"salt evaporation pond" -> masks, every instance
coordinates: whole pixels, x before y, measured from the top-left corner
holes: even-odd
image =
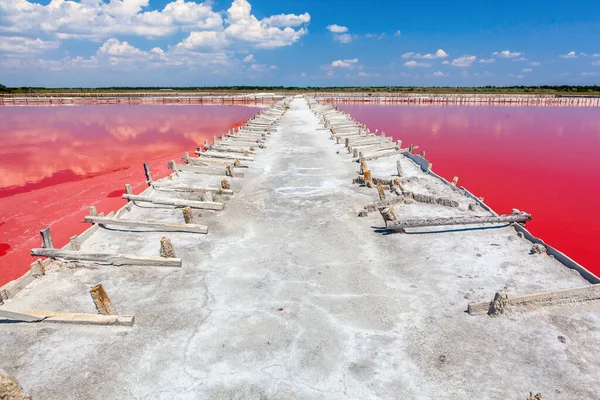
[[[141,192],[146,185],[142,164],[149,161],[154,179],[167,175],[167,162],[182,156],[185,151],[193,152],[205,139],[211,141],[213,135],[218,135],[246,120],[259,111],[257,107],[229,106],[104,106],[14,107],[0,108],[0,198],[0,285],[20,276],[27,270],[33,259],[28,255],[31,248],[40,246],[39,229],[50,226],[55,246],[63,247],[72,235],[79,234],[90,225],[81,223],[89,205],[95,205],[99,212],[107,213],[116,210],[126,203],[121,197],[126,183],[131,183],[135,194]]]
[[[372,132],[377,129],[403,142],[403,148],[413,144],[419,145],[417,152],[426,150],[426,158],[433,163],[433,171],[451,181],[455,175],[459,177],[459,183],[477,196],[483,196],[487,204],[500,213],[509,213],[513,207],[533,214],[533,221],[526,225],[532,233],[566,254],[596,274],[600,274],[597,243],[600,238],[600,210],[599,206],[600,184],[600,111],[596,108],[558,107],[446,106],[433,106],[342,104],[338,108],[350,113],[356,120],[366,123]]]

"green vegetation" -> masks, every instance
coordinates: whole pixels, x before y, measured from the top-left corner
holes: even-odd
[[[361,87],[296,87],[274,86],[219,86],[211,87],[207,86],[191,87],[113,87],[91,88],[55,88],[33,87],[19,87],[9,88],[0,84],[0,93],[23,94],[37,93],[42,94],[58,94],[65,93],[76,94],[80,93],[101,94],[143,92],[160,92],[167,96],[171,93],[208,92],[216,92],[224,94],[235,93],[277,92],[292,93],[327,92],[361,93],[365,94],[384,93],[428,93],[451,94],[540,94],[563,95],[600,95],[600,86],[571,86],[567,85],[553,86],[548,85],[542,86],[508,86],[498,87],[494,86],[472,87],[433,87],[387,86],[373,87],[369,86]]]

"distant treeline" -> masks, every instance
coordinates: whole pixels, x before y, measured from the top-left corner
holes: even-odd
[[[123,87],[75,88],[16,87],[7,87],[0,84],[0,93],[61,93],[68,92],[75,93],[79,92],[92,93],[96,92],[101,93],[136,91],[195,92],[283,92],[311,92],[384,93],[482,93],[491,94],[495,93],[518,94],[573,94],[600,95],[600,86],[596,85],[588,86],[553,85],[533,86],[492,86],[470,87],[424,87],[402,86],[355,86],[351,87],[345,86],[316,87],[274,86],[216,86],[172,87]]]

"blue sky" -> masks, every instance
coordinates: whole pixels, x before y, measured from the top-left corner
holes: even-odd
[[[0,83],[10,86],[137,86],[252,85],[331,86],[384,85],[450,86],[573,84],[600,84],[600,2],[596,0],[548,0],[376,1],[340,0],[326,1],[224,0],[203,2],[184,0],[0,0]]]

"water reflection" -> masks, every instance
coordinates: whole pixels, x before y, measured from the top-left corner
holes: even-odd
[[[81,233],[88,226],[81,223],[88,206],[93,205],[101,212],[107,213],[121,207],[125,203],[121,196],[125,183],[132,184],[135,193],[141,192],[145,187],[142,163],[148,161],[155,179],[167,175],[167,161],[180,156],[186,151],[192,151],[206,140],[212,140],[212,136],[221,134],[255,114],[260,109],[241,106],[103,106],[50,107],[0,107],[0,139],[3,144],[0,149],[0,285],[23,274],[32,260],[28,253],[31,248],[39,246],[39,229],[50,226],[55,245],[60,247],[68,243],[69,237]]]
[[[55,184],[95,176],[122,169],[132,164],[154,159],[183,150],[192,150],[204,140],[255,113],[256,108],[224,106],[86,106],[82,107],[42,107],[0,108],[0,138],[4,144],[0,149],[0,198]]]

